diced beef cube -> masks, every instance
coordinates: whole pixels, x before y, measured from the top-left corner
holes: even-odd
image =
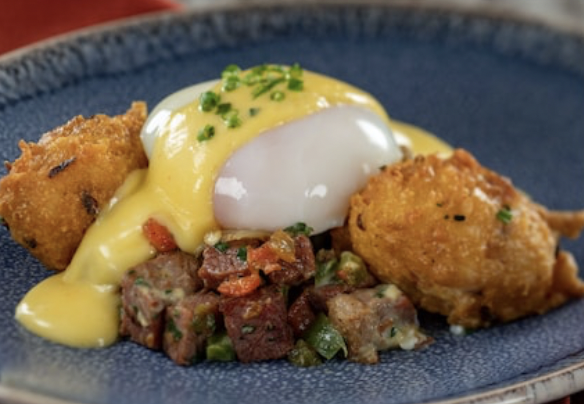
[[[285,299],[280,287],[274,285],[257,290],[247,296],[225,299],[221,304],[221,310],[224,316],[224,321],[227,332],[233,343],[238,359],[243,362],[249,362],[283,358],[293,347],[294,343],[292,331],[287,322],[287,311]]]
[[[295,252],[296,260],[290,263],[286,262],[281,262],[282,270],[273,272],[268,275],[270,282],[281,285],[288,285],[292,286],[299,285],[313,277],[316,271],[315,257],[310,240],[307,236],[302,235],[294,237],[295,245]]]
[[[311,290],[308,288],[303,290],[301,294],[294,301],[288,310],[288,323],[292,329],[295,337],[301,338],[306,331],[312,324],[316,318],[316,315],[310,303],[309,295]]]
[[[248,256],[248,260],[250,260],[252,265],[266,273],[271,283],[281,285],[296,286],[301,284],[313,277],[316,271],[315,257],[310,239],[307,236],[301,235],[293,237],[288,236],[291,244],[290,254],[278,250],[278,243],[283,240],[274,241],[274,235],[283,234],[276,232],[269,241],[265,243],[255,251]],[[290,259],[282,259],[282,256],[291,255]]]
[[[195,273],[199,262],[191,255],[179,251],[160,255],[127,271],[121,280],[121,298],[122,306],[121,311],[120,332],[121,336],[128,336],[133,340],[152,349],[160,349],[162,344],[162,334],[164,326],[164,311],[167,306],[178,301],[187,295],[192,294],[203,286],[202,282]]]
[[[206,246],[203,252],[203,262],[197,274],[204,280],[206,288],[215,289],[224,281],[235,276],[245,277],[251,274],[246,260],[245,254],[241,254],[247,246],[241,243],[231,243],[225,246],[224,250],[211,246]]]
[[[190,365],[203,357],[207,339],[214,333],[216,325],[219,321],[219,296],[211,292],[201,292],[186,297],[175,304],[166,308],[165,329],[163,336],[163,349],[172,360],[181,365]]]
[[[380,285],[375,288],[369,289],[360,289],[349,294],[338,294],[327,302],[329,309],[329,318],[333,324],[343,335],[348,345],[349,355],[350,360],[362,363],[377,363],[379,359],[377,351],[393,348],[413,349],[429,343],[430,339],[419,330],[415,308],[403,293],[393,285]]]
[[[312,288],[307,291],[309,291],[308,295],[309,301],[315,312],[322,312],[326,314],[328,311],[327,301],[332,298],[339,294],[348,293],[354,290],[354,288],[348,285],[344,284],[329,284],[323,286]]]
[[[148,348],[157,350],[160,349],[162,341],[162,333],[164,326],[164,321],[163,316],[157,316],[151,319],[147,322],[138,310],[136,306],[130,308],[124,304],[120,312],[120,335],[124,337],[128,337],[133,341]]]

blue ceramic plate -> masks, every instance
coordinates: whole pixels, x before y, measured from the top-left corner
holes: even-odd
[[[299,1],[285,6],[248,6],[194,11],[183,15],[165,14],[86,31],[0,60],[0,160],[13,160],[18,156],[17,139],[35,140],[44,132],[79,114],[122,113],[133,100],[146,100],[152,107],[167,94],[187,85],[214,77],[230,62],[246,66],[268,62],[287,63],[300,62],[305,68],[336,76],[374,93],[394,117],[420,125],[455,145],[469,149],[485,164],[510,177],[537,200],[555,209],[575,209],[584,207],[584,50],[584,37],[525,22],[477,14],[346,1],[341,4],[313,5]],[[246,365],[207,363],[187,368],[176,366],[162,355],[125,342],[103,350],[79,350],[55,345],[26,332],[13,319],[13,310],[24,293],[48,273],[1,229],[0,238],[0,400],[22,403],[58,402],[162,404],[167,403],[206,403],[273,404],[284,403],[357,404],[433,402],[499,402],[507,399],[525,403],[543,402],[584,388],[584,301],[573,302],[548,314],[481,331],[465,337],[451,335],[442,319],[422,314],[421,323],[437,341],[422,352],[395,351],[383,354],[381,363],[371,367],[336,360],[316,368],[300,369],[282,361]],[[584,244],[579,242],[564,243],[584,266]]]

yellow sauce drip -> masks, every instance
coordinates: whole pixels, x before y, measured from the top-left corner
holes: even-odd
[[[204,234],[216,228],[212,203],[214,186],[219,170],[233,152],[266,130],[334,105],[345,104],[359,105],[372,110],[389,121],[382,107],[368,94],[343,82],[305,71],[303,77],[304,91],[287,91],[285,101],[275,102],[267,95],[254,99],[246,87],[222,94],[221,101],[230,103],[240,111],[241,126],[228,129],[217,114],[200,112],[198,100],[175,111],[170,117],[156,141],[148,170],[133,173],[85,235],[70,265],[64,273],[48,278],[33,288],[17,307],[16,318],[30,331],[50,340],[75,347],[102,347],[114,343],[118,337],[118,287],[123,274],[129,268],[147,260],[156,253],[142,233],[142,226],[151,216],[168,228],[183,251],[192,252],[202,243]],[[448,148],[438,139],[416,128],[397,122],[395,127],[411,139],[415,151],[430,150],[444,151]],[[197,140],[198,131],[207,124],[215,126],[215,135],[211,140],[201,142]],[[251,118],[246,112],[252,107],[260,112]],[[213,91],[220,93],[220,83]]]
[[[390,126],[398,143],[398,144],[407,146],[415,154],[421,154],[425,155],[430,154],[437,153],[442,157],[447,157],[452,154],[453,150],[451,146],[438,137],[420,128],[410,124],[394,120],[392,120]]]
[[[116,314],[119,304],[119,297],[115,286],[100,286],[82,282],[69,282],[64,279],[65,274],[61,273],[50,277],[28,292],[25,299],[19,304],[17,311],[17,317],[30,331],[45,338],[67,345],[86,348],[108,346],[116,340],[118,327],[118,318]]]

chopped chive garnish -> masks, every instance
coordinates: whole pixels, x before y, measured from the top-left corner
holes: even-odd
[[[285,72],[283,67],[278,65],[267,65],[266,68],[266,70],[273,72],[275,72],[284,74]]]
[[[280,78],[274,78],[260,82],[257,87],[256,86],[252,92],[252,95],[254,99],[268,92],[277,85],[284,82],[286,78],[282,77],[278,77]]]
[[[139,286],[150,287],[151,285],[142,277],[137,277],[134,281],[134,285]]]
[[[236,255],[238,259],[242,261],[246,261],[247,259],[247,248],[245,247],[240,247],[239,249],[238,247],[237,253]]]
[[[181,331],[179,330],[174,321],[171,317],[170,319],[167,320],[167,326],[166,328],[169,333],[171,333],[172,337],[173,337],[174,341],[179,341],[182,339],[183,335]]]
[[[220,100],[220,96],[212,91],[208,91],[202,93],[199,98],[200,106],[201,111],[208,112],[213,110],[219,104]]]
[[[252,68],[252,73],[259,75],[262,75],[267,69],[267,65],[265,64],[261,64],[263,65],[259,65]]]
[[[241,71],[240,67],[234,64],[231,64],[224,68],[224,69],[222,73],[222,78],[226,78],[234,76],[238,76]]]
[[[215,244],[214,247],[215,248],[219,251],[223,253],[225,253],[229,247],[229,245],[225,242],[219,242]]]
[[[220,115],[224,115],[225,114],[231,110],[231,103],[224,103],[217,105],[217,107],[216,114]]]
[[[290,68],[288,73],[291,78],[298,78],[302,76],[303,72],[303,70],[299,63],[294,63]]]
[[[294,91],[302,91],[303,89],[303,81],[300,79],[295,78],[291,78],[288,82],[288,89]]]
[[[251,94],[254,99],[268,93],[271,100],[279,102],[286,98],[286,93],[282,90],[303,91],[302,69],[298,63],[289,67],[265,64],[254,67],[244,75],[238,65],[230,64],[222,72],[222,92],[231,92],[244,85],[250,87]],[[221,95],[212,91],[208,91],[201,94],[199,100],[199,109],[204,112],[214,112],[221,117],[227,128],[235,128],[243,124],[238,109],[234,109],[231,103],[225,102],[221,103]],[[210,140],[215,134],[215,128],[208,124],[199,130],[197,138],[200,142]],[[248,113],[252,117],[258,114],[260,108],[249,108]],[[275,88],[283,83],[286,87]]]
[[[242,80],[242,82],[248,86],[252,86],[256,84],[260,81],[261,77],[259,74],[253,72],[249,72]]]
[[[275,91],[271,93],[270,98],[271,100],[276,101],[280,101],[284,100],[285,96],[284,92],[280,91]]]
[[[303,235],[310,236],[310,235],[314,229],[306,224],[302,222],[298,222],[286,228],[283,230],[293,236]]]
[[[225,125],[229,128],[233,128],[237,127],[241,125],[241,120],[239,116],[239,114],[237,110],[231,109],[226,113],[222,115]]]
[[[209,140],[215,135],[215,129],[212,125],[206,124],[203,128],[199,130],[197,138],[197,140],[201,142]]]
[[[506,224],[510,223],[512,219],[513,215],[511,210],[509,206],[505,206],[497,212],[496,217],[497,219]]]
[[[234,90],[238,88],[241,82],[238,76],[231,76],[226,78],[223,81],[223,88],[222,86],[223,91],[229,92]]]

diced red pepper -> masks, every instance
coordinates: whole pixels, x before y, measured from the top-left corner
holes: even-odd
[[[262,281],[258,271],[253,271],[250,275],[242,277],[234,276],[229,278],[225,280],[218,286],[217,290],[223,295],[229,297],[238,297],[246,295],[254,291],[261,285]]]
[[[262,270],[266,274],[276,271],[281,269],[281,265],[278,262],[279,258],[276,252],[266,243],[261,246],[257,248],[249,248],[247,254],[247,260],[249,267],[258,270]]]
[[[145,235],[149,242],[157,251],[162,253],[176,250],[178,247],[173,236],[166,226],[163,225],[154,218],[149,218],[144,224],[142,228]]]

